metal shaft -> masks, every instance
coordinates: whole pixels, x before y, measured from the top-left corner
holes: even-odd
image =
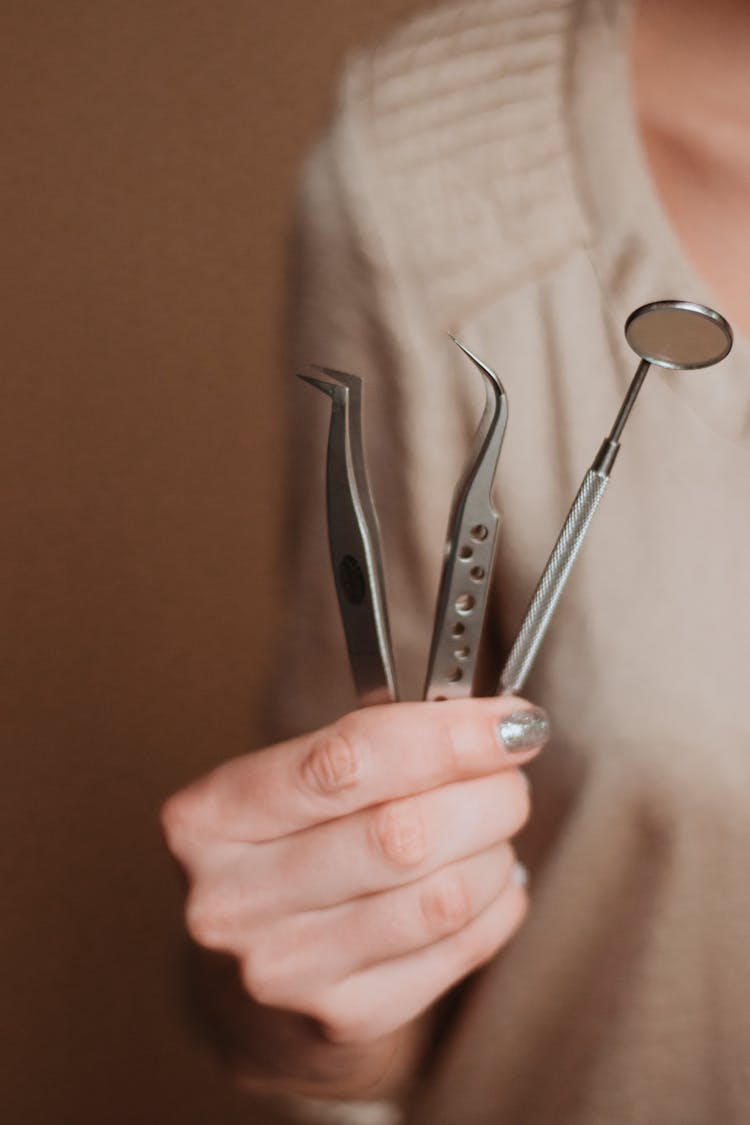
[[[609,436],[610,442],[619,443],[624,427],[650,366],[647,360],[643,359],[639,365],[629,387],[628,391],[619,411]]]
[[[609,479],[608,475],[592,468],[587,473],[572,506],[534,594],[515,642],[501,674],[498,692],[502,694],[514,694],[521,691],[552,617],[591,520],[604,492]]]
[[[600,448],[581,485],[538,584],[516,639],[502,671],[498,687],[498,694],[514,694],[521,691],[535,659],[594,514],[606,488],[619,448],[619,440],[650,366],[644,358],[637,368],[609,435]]]

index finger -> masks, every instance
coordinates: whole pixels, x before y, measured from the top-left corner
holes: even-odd
[[[428,703],[400,703],[368,708],[351,713],[323,729],[224,763],[201,783],[205,818],[223,838],[254,843],[272,840],[367,807],[450,783],[525,764],[549,738],[549,723],[544,712],[520,699],[499,697]]]

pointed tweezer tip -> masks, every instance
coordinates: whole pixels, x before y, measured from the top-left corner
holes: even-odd
[[[343,389],[337,384],[328,382],[324,380],[318,379],[310,375],[299,373],[296,374],[298,378],[316,388],[329,396],[333,396],[336,391],[340,391]]]
[[[317,364],[310,364],[313,369],[322,373],[339,383],[343,384],[351,390],[358,389],[362,383],[361,377],[347,372]]]
[[[456,336],[450,332],[447,334],[460,350],[476,363],[479,363],[484,368],[485,366],[471,350]]]
[[[474,364],[480,371],[484,373],[495,386],[498,392],[501,396],[505,395],[504,387],[495,372],[476,355],[453,334],[449,332],[448,334],[453,341],[459,348]]]

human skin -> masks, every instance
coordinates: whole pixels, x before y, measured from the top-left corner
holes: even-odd
[[[493,728],[510,704],[502,700],[474,700],[461,703],[398,705],[347,716],[331,728],[229,763],[168,801],[163,814],[166,837],[189,880],[187,925],[198,946],[230,955],[239,967],[240,988],[228,983],[221,1015],[234,1031],[234,1063],[255,1088],[345,1097],[390,1092],[407,1080],[422,1050],[428,1014],[436,998],[505,945],[528,909],[525,891],[513,882],[511,838],[529,811],[518,769],[534,751],[512,758],[497,747]],[[747,200],[750,196],[750,6],[743,0],[642,0],[636,5],[630,54],[634,108],[655,188],[685,250],[733,323],[750,334],[747,274],[750,246]],[[455,754],[453,723],[477,740]],[[490,824],[496,830],[492,839],[478,836]]]
[[[231,1053],[239,1074],[259,1091],[345,1097],[392,1093],[407,1076],[421,1050],[424,1024],[420,1018],[445,991],[489,959],[512,937],[527,911],[527,893],[518,878],[511,838],[525,823],[530,809],[528,786],[520,769],[537,751],[548,727],[544,714],[515,698],[387,705],[353,712],[327,728],[228,762],[168,800],[162,818],[167,843],[189,879],[185,924],[198,946],[234,957],[244,992],[229,1003],[245,1009],[228,1014],[240,1039]],[[531,746],[511,750],[501,737],[503,719],[521,712],[532,718]]]
[[[734,327],[750,335],[749,293],[747,264],[750,259],[750,224],[747,213],[750,190],[750,5],[744,0],[639,0],[635,10],[630,55],[634,106],[644,149],[658,196],[681,245]]]

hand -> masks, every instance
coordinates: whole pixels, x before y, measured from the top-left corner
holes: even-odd
[[[548,735],[545,715],[515,697],[377,706],[352,713],[324,729],[231,761],[168,800],[162,814],[167,843],[188,874],[190,889],[186,910],[187,929],[199,945],[235,956],[246,993],[260,1005],[313,1017],[329,1044],[362,1045],[386,1042],[459,980],[492,957],[517,929],[528,907],[525,889],[514,875],[515,857],[510,841],[530,813],[528,787],[518,767],[532,758]]]

